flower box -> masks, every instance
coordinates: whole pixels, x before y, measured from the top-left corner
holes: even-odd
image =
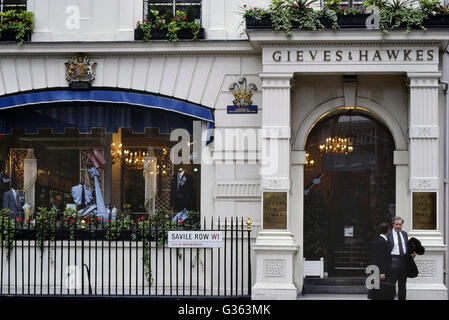
[[[366,28],[366,24],[367,18],[371,15],[367,14],[354,14],[343,15],[339,14],[338,16],[337,14],[337,22],[338,24],[341,29],[354,28]]]
[[[169,38],[167,34],[169,32],[166,30],[153,30],[152,32],[152,36],[149,40],[168,40]],[[192,31],[187,29],[184,29],[179,31],[178,35],[179,39],[184,40],[192,40],[194,36]],[[144,33],[139,27],[134,30],[134,40],[144,40]],[[204,28],[201,28],[197,39],[204,39]]]
[[[449,29],[449,14],[438,14],[434,16],[430,16],[428,19],[424,20],[423,25],[428,29]]]
[[[249,29],[272,29],[272,25],[271,18],[269,15],[267,15],[260,18],[260,19],[253,17],[246,17],[246,28]]]
[[[16,35],[18,34],[14,31],[8,30],[1,32],[0,37],[0,41],[5,41],[17,42]],[[24,37],[24,41],[31,41],[31,32],[26,32]]]

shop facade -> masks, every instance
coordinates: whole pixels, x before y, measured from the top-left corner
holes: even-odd
[[[170,203],[173,182],[181,166],[192,177],[191,210],[200,212],[204,219],[250,218],[252,225],[252,299],[296,299],[303,289],[306,263],[315,233],[326,231],[326,237],[317,240],[325,252],[314,251],[309,257],[324,255],[325,271],[330,276],[364,274],[366,258],[357,257],[350,265],[342,252],[352,246],[367,246],[374,225],[396,215],[404,218],[404,230],[421,241],[427,252],[416,260],[421,275],[408,281],[408,299],[447,299],[447,116],[447,84],[449,77],[448,34],[443,30],[403,32],[396,30],[385,38],[375,31],[295,31],[291,38],[271,30],[247,30],[246,34],[236,33],[241,17],[234,12],[238,1],[203,1],[202,11],[206,40],[169,43],[162,41],[143,42],[132,40],[135,23],[141,19],[141,0],[128,7],[125,1],[117,1],[117,8],[108,8],[120,16],[115,26],[94,33],[87,30],[61,32],[62,21],[47,19],[51,1],[43,1],[41,6],[31,0],[28,8],[36,11],[37,27],[32,41],[19,47],[13,43],[0,43],[1,169],[11,176],[16,166],[20,177],[14,171],[18,191],[34,183],[33,207],[47,206],[53,196],[62,192],[65,203],[72,203],[71,187],[85,183],[93,150],[100,152],[106,164],[98,180],[104,203],[119,208],[130,203],[132,211],[143,213],[165,210],[174,213],[181,209]],[[96,68],[89,88],[73,88],[67,77],[67,66],[75,57],[81,57]],[[351,157],[327,156],[320,150],[327,137],[353,137]],[[133,162],[136,158],[143,162],[154,159],[157,178],[145,177],[143,165]],[[182,149],[189,154],[183,163],[174,164],[169,151]],[[236,102],[239,91],[251,93],[244,111]],[[113,158],[126,150],[129,155],[124,166]],[[314,211],[313,194],[320,194],[321,209]],[[26,167],[38,173],[37,181],[25,175]],[[313,211],[320,217],[318,226],[311,220]],[[171,141],[172,129],[182,129]],[[189,148],[179,146],[180,138]],[[86,20],[95,25],[93,16]]]

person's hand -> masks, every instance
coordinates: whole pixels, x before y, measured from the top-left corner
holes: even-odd
[[[385,274],[381,274],[380,276],[380,280],[385,280],[386,279]]]
[[[411,256],[414,260],[416,256],[416,254],[414,251],[412,254],[411,252]]]

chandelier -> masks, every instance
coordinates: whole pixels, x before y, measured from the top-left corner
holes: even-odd
[[[345,137],[340,137],[336,135],[334,137],[330,137],[326,138],[325,143],[319,145],[320,152],[322,153],[330,154],[328,153],[335,154],[348,154],[353,152],[355,139],[352,135],[352,108],[349,111],[349,135]]]
[[[326,140],[324,144],[320,144],[319,148],[321,153],[326,153],[345,154],[352,153],[354,149],[353,142],[354,142],[352,137],[346,137],[344,138],[336,136],[334,137],[330,137],[326,138]]]
[[[114,143],[112,143],[111,146],[111,155],[112,163],[120,162],[122,158],[123,153],[122,149],[122,145],[121,142],[118,146]]]
[[[306,153],[306,162],[305,167],[308,169],[310,169],[314,167],[315,162],[314,160],[310,160],[309,157],[309,153]]]
[[[136,151],[124,150],[124,162],[125,166],[129,169],[142,170],[145,162],[146,152],[140,151],[142,150]]]

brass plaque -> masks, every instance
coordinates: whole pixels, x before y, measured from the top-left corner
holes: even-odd
[[[263,192],[263,229],[287,229],[287,192]]]
[[[413,229],[420,230],[436,230],[436,192],[413,192],[413,210],[412,208],[413,216]]]

